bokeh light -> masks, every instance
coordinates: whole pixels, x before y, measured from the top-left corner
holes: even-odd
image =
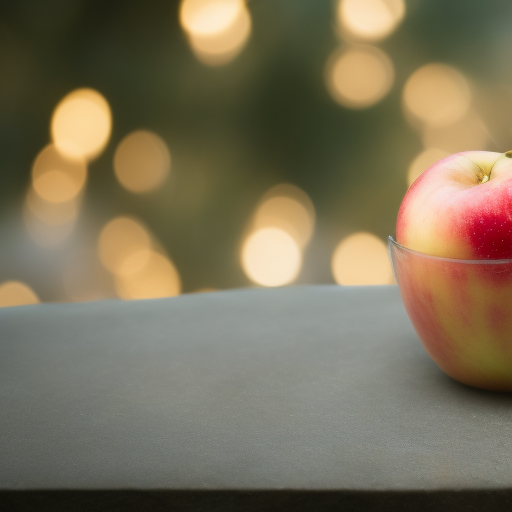
[[[394,72],[393,65],[388,55],[378,48],[367,46],[361,46],[335,52],[330,58],[326,66],[325,79],[328,91],[334,100],[344,107],[356,109],[367,108],[379,102],[389,91],[394,81]]]
[[[487,150],[491,141],[489,131],[480,117],[473,112],[470,111],[456,122],[448,125],[438,126],[426,126],[423,131],[422,136],[422,140],[425,147],[430,148],[438,148],[450,153],[475,150]]]
[[[68,157],[60,153],[54,145],[48,145],[39,153],[34,162],[32,168],[32,185],[35,192],[43,199],[52,203],[59,203],[68,202],[76,197],[80,192],[85,184],[87,176],[87,168],[85,160],[79,157],[75,158]]]
[[[381,239],[370,233],[362,232],[358,232],[347,237],[340,242],[334,251],[331,262],[332,273],[336,283],[343,285],[376,285],[389,284],[393,282],[393,277],[392,270],[387,251],[386,245]]]
[[[208,35],[221,33],[230,27],[237,19],[244,8],[244,4],[243,0],[182,0],[180,7],[180,23],[185,31],[198,35]]]
[[[212,66],[223,65],[231,61],[241,52],[249,38],[252,25],[250,14],[243,0],[183,0],[180,9],[180,20],[182,27],[187,34],[190,46],[198,59],[205,64]]]
[[[100,93],[92,89],[83,88],[73,91],[64,97],[55,108],[51,122],[51,132],[53,141],[58,150],[65,155],[72,157],[81,157],[90,160],[98,156],[107,144],[110,137],[112,126],[111,110],[107,101]]]
[[[403,101],[406,114],[409,119],[425,124],[435,126],[447,125],[456,122],[464,116],[470,107],[471,95],[469,84],[463,75],[453,67],[439,63],[430,63],[419,68],[407,79],[403,91]]]
[[[333,250],[345,235],[364,230],[384,240],[392,231],[404,192],[420,173],[449,154],[469,150],[504,151],[512,147],[512,70],[507,64],[512,32],[506,22],[512,15],[512,2],[501,2],[499,10],[482,6],[465,10],[462,17],[441,2],[394,0],[354,0],[259,2],[248,0],[184,0],[134,5],[129,3],[91,23],[91,9],[71,7],[64,16],[32,1],[11,2],[1,20],[8,31],[0,31],[0,112],[2,185],[0,189],[0,282],[13,278],[30,284],[43,299],[60,302],[154,295],[131,289],[149,281],[147,266],[152,259],[170,261],[181,279],[180,294],[201,290],[333,282]],[[353,273],[357,262],[343,267]]]
[[[254,214],[252,230],[256,230],[267,227],[275,227],[283,230],[293,237],[300,247],[305,247],[310,240],[314,230],[315,220],[315,210],[312,202],[308,195],[301,189],[291,184],[281,184],[271,188],[263,197]]]
[[[26,284],[20,281],[10,280],[11,281],[6,281],[0,284],[0,307],[7,307],[40,303],[40,301],[36,293]]]
[[[101,261],[108,270],[114,273],[123,273],[125,266],[133,254],[137,253],[140,267],[144,266],[146,262],[141,260],[143,254],[149,260],[150,251],[152,244],[151,235],[142,223],[134,218],[126,216],[121,216],[113,219],[104,226],[98,238],[98,253]]]
[[[155,251],[142,250],[132,252],[125,260],[124,265],[124,272],[115,275],[115,286],[119,297],[126,300],[144,299],[170,297],[178,295],[181,290],[181,282],[179,274],[173,263],[164,255]]]
[[[407,182],[409,186],[421,175],[421,173],[433,164],[449,155],[448,152],[435,148],[428,148],[417,155],[409,165],[407,173]]]
[[[299,246],[292,236],[280,229],[274,227],[260,229],[251,233],[244,241],[241,256],[242,268],[249,279],[255,283],[268,287],[281,286],[293,282],[299,274],[302,263],[302,254]]]
[[[404,0],[339,0],[337,6],[337,20],[342,33],[366,40],[380,40],[390,35],[402,20],[405,14],[405,4]]]
[[[170,153],[166,143],[157,135],[149,131],[140,130],[131,133],[122,140],[117,147],[114,157],[114,172],[120,184],[129,191],[135,193],[144,193],[156,189],[164,182],[168,175],[171,163]]]

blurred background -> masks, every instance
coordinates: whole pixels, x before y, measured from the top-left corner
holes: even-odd
[[[409,184],[430,164],[453,152],[476,149],[502,152],[512,149],[512,2],[504,0],[206,0],[45,0],[13,0],[0,3],[0,305],[81,301],[109,298],[138,299],[243,287],[317,283],[348,285],[394,283],[384,241],[394,233],[397,210]]]

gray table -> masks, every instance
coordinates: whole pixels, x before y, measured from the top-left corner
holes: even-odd
[[[0,511],[168,511],[435,510],[512,510],[512,396],[475,390],[446,378],[426,355],[409,322],[396,287],[356,287],[318,286],[275,289],[230,291],[137,302],[106,301],[93,303],[25,306],[0,310]]]

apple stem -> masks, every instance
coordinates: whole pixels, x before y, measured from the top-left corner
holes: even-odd
[[[512,150],[511,150],[509,151],[508,151],[504,153],[505,157],[510,158],[512,158]]]

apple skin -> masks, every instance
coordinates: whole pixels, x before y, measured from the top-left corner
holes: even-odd
[[[426,351],[444,372],[459,382],[482,389],[497,391],[512,391],[512,260],[492,261],[486,263],[481,260],[470,261],[428,256],[390,243],[390,248],[395,276],[405,308]]]
[[[512,152],[500,153],[471,151],[452,155],[441,160],[430,167],[411,185],[404,198],[399,210],[396,229],[397,242],[405,247],[428,254],[453,258],[468,259],[495,259],[512,258]],[[489,181],[481,182],[487,176]]]
[[[400,207],[397,223],[397,242],[401,245],[389,244],[395,275],[405,307],[420,339],[428,353],[443,371],[459,382],[482,389],[497,391],[512,391],[512,153],[467,152],[450,156],[438,162],[425,171],[410,187]]]

